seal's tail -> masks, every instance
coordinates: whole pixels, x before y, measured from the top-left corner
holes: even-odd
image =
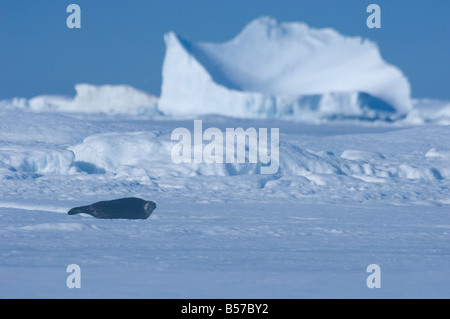
[[[73,208],[69,210],[68,215],[73,215],[81,213],[83,211],[78,207],[74,208]]]

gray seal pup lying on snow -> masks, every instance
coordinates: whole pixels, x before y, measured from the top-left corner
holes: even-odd
[[[109,201],[101,201],[90,205],[72,208],[68,213],[70,215],[80,214],[81,213],[88,214],[96,218],[107,219],[147,219],[156,207],[155,203],[151,201],[146,201],[139,198],[123,198]]]

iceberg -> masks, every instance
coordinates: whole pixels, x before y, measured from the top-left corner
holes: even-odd
[[[227,116],[253,118],[274,118],[304,120],[345,118],[384,119],[406,114],[411,108],[411,90],[408,80],[397,67],[387,64],[382,58],[376,43],[366,39],[345,36],[330,28],[314,29],[301,22],[281,23],[269,17],[262,17],[251,22],[233,39],[224,43],[192,43],[171,32],[165,34],[166,53],[163,65],[161,94],[158,105],[159,110],[169,115],[181,115],[218,114]]]
[[[59,111],[66,112],[89,113],[124,114],[157,114],[157,97],[156,97],[127,85],[105,85],[97,86],[89,84],[75,84],[76,96],[73,98],[63,96],[45,95],[38,96],[33,98],[28,101],[28,107],[34,111]]]

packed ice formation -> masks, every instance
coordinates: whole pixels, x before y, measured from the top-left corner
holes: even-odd
[[[163,81],[159,107],[162,112],[175,115],[215,113],[229,116],[261,118],[310,119],[337,117],[359,117],[376,119],[391,116],[396,113],[403,114],[411,109],[410,92],[410,85],[401,71],[383,60],[376,44],[366,39],[344,36],[332,29],[314,29],[303,23],[280,23],[269,17],[262,17],[251,22],[233,39],[224,43],[200,43],[190,42],[171,32],[165,35],[166,53],[163,68]]]

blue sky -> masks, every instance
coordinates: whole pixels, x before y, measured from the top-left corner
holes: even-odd
[[[42,94],[74,95],[74,83],[107,84],[127,84],[156,95],[160,93],[162,64],[165,50],[163,39],[164,33],[172,30],[189,40],[220,42],[231,39],[252,19],[268,14],[280,21],[303,21],[316,28],[331,27],[346,35],[362,36],[377,42],[386,61],[399,67],[410,80],[413,97],[430,97],[450,100],[450,1],[436,0],[373,0],[369,1],[359,0],[291,0],[226,0],[106,0],[42,0],[38,1],[22,0],[0,0],[0,99],[18,96],[28,98]],[[368,29],[366,25],[366,6],[371,3],[380,4],[382,16],[382,29]],[[78,4],[82,11],[82,29],[68,29],[66,25],[66,7],[72,3]]]

